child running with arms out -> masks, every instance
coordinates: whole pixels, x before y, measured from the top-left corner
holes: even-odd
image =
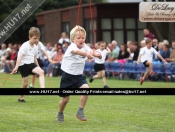
[[[44,71],[40,68],[38,63],[36,57],[38,50],[36,45],[35,44],[39,42],[40,34],[40,33],[39,29],[35,27],[31,27],[29,31],[29,41],[23,43],[19,50],[17,60],[16,65],[11,74],[14,74],[19,70],[22,77],[22,88],[26,88],[28,85],[28,78],[29,74],[38,74],[39,76],[40,87],[43,88],[45,88]],[[18,101],[19,102],[25,102],[23,95],[20,95]]]
[[[86,78],[83,74],[85,63],[86,58],[91,59],[94,57],[92,56],[101,58],[101,54],[97,52],[93,52],[85,43],[86,33],[85,29],[80,26],[76,26],[71,30],[70,35],[70,39],[71,43],[67,50],[66,51],[63,58],[61,68],[63,71],[63,72],[60,84],[60,88],[89,88],[88,84],[87,83]],[[64,122],[64,116],[63,112],[69,100],[70,96],[68,95],[58,95],[63,98],[62,99],[59,104],[58,118],[57,121],[60,122]],[[82,121],[87,121],[87,120],[84,114],[83,110],[87,101],[88,97],[87,95],[82,95],[80,98],[80,102],[78,111],[77,112],[76,117]]]
[[[146,68],[146,72],[145,72],[143,77],[140,78],[140,85],[142,85],[145,79],[146,78],[147,78],[149,74],[152,76],[156,74],[154,73],[156,72],[152,71],[152,64],[153,58],[153,54],[157,55],[162,61],[162,62],[167,63],[162,57],[152,46],[152,40],[150,39],[146,39],[146,46],[141,49],[137,62],[138,65],[141,61],[143,63]]]
[[[94,79],[102,77],[103,82],[104,86],[104,88],[110,88],[106,85],[106,81],[105,68],[104,64],[105,62],[106,57],[110,52],[111,54],[111,51],[107,46],[106,42],[102,41],[101,41],[97,44],[99,45],[99,49],[95,50],[100,53],[101,53],[102,57],[101,59],[95,57],[95,62],[94,69],[96,73],[97,71],[97,75],[91,77],[89,81],[90,81],[90,84]]]

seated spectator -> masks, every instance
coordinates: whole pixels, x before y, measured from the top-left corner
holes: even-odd
[[[68,48],[68,47],[70,43],[66,41],[65,40],[62,47],[64,52],[65,53]]]
[[[171,62],[175,63],[175,40],[173,40],[172,43],[172,49],[170,55],[170,57],[168,58],[166,58],[166,61],[169,62],[173,63]]]
[[[109,42],[108,47],[111,51],[111,53],[109,55],[108,53],[107,60],[105,61],[110,62],[111,62],[118,58],[118,54],[117,51],[116,51],[111,43],[110,44]]]
[[[129,52],[127,50],[127,46],[124,44],[123,43],[120,47],[119,55],[117,60],[114,61],[119,62],[123,64],[126,62],[129,57]]]
[[[17,50],[13,48],[11,53],[10,51],[7,52],[7,56],[5,62],[5,63],[7,66],[10,72],[14,69],[17,58]]]
[[[131,50],[132,41],[127,41],[127,50],[130,54]]]
[[[134,53],[133,60],[133,61],[137,61],[137,59],[139,55],[140,49],[137,42],[136,41],[132,43],[132,49]]]
[[[164,52],[163,49],[164,42],[163,44],[163,42],[159,42],[158,47],[158,53],[161,54]],[[153,61],[158,61],[159,60],[157,56],[156,55]]]
[[[120,49],[118,45],[117,46],[117,41],[113,40],[111,43],[113,46],[114,50],[116,50],[119,55],[119,53]]]
[[[170,50],[170,45],[168,44],[164,44],[163,47],[163,51],[161,55],[165,60],[170,57],[170,52],[169,48]],[[162,62],[162,60],[160,59],[158,60]]]
[[[64,44],[64,41],[69,42],[70,42],[69,38],[67,38],[67,36],[66,32],[62,32],[61,37],[58,42],[58,43],[63,44]]]
[[[140,47],[140,51],[144,46],[145,48],[146,44],[145,40],[143,40],[139,43],[141,44]]]
[[[63,49],[58,49],[57,55],[56,53],[54,57],[53,56],[53,61],[55,61],[55,63],[53,64],[50,63],[48,67],[47,74],[48,77],[49,75],[52,76],[52,72],[53,68],[57,67],[59,71],[61,67],[61,62],[64,55]],[[60,74],[61,74],[61,73],[60,72]]]
[[[52,48],[52,58],[53,60],[53,56],[58,53],[57,52],[58,50],[57,51],[58,48],[58,44],[57,43],[53,45],[55,46]]]
[[[147,38],[148,38],[152,40],[153,40],[154,36],[149,30],[150,29],[145,28],[143,31],[145,41]]]
[[[157,52],[158,50],[158,41],[155,37],[152,41],[152,46]]]
[[[4,70],[5,61],[6,49],[6,44],[4,42],[2,45],[1,43],[0,56],[0,72],[3,72]]]

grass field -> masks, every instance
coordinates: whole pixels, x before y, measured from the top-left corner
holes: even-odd
[[[88,121],[84,122],[79,121],[75,116],[76,112],[78,108],[79,100],[79,96],[72,96],[65,110],[65,123],[57,123],[56,118],[58,110],[58,102],[62,99],[57,96],[53,95],[47,96],[33,96],[25,96],[27,103],[21,103],[17,102],[18,96],[0,96],[0,132],[171,132],[175,131],[175,124],[174,126],[175,118],[175,106],[174,108],[175,100],[174,96],[109,96],[90,96],[84,111]],[[175,87],[175,83],[155,82],[145,82],[141,87],[138,81],[123,81],[111,79],[107,81],[110,87],[118,88],[125,87],[138,88],[142,87],[157,88],[166,88]],[[11,75],[8,77],[8,74],[0,74],[0,83],[3,84],[5,80],[3,78],[9,77],[3,87],[9,88],[21,86],[21,79],[19,74],[15,75]],[[52,78],[46,77],[46,87],[52,88],[56,88],[59,86],[60,78]],[[95,80],[89,87],[102,87],[101,80]],[[39,86],[37,78],[36,85],[38,88]]]

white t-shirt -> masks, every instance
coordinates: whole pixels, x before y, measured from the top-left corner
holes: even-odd
[[[29,43],[29,41],[28,41],[24,43],[23,43],[20,48],[18,54],[18,58],[20,54],[23,54],[23,57],[21,61],[19,66],[21,66],[25,64],[29,64],[34,63],[34,57],[36,57],[38,52],[38,49],[36,45],[34,43],[34,45],[32,48],[31,45]]]
[[[158,53],[152,46],[149,50],[146,46],[144,47],[140,50],[140,54],[142,55],[141,58],[141,62],[148,61],[148,62],[152,62],[153,58],[153,54],[156,54],[157,56]]]
[[[39,59],[40,57],[41,52],[44,50],[45,52],[45,48],[44,45],[40,42],[39,41],[37,45],[36,45],[38,49],[37,55],[36,58]]]
[[[99,49],[95,51],[97,51],[97,52],[101,53],[102,57],[101,59],[100,59],[96,57],[95,58],[95,63],[100,64],[104,64],[106,57],[108,53],[108,52],[105,48],[103,51]]]
[[[66,51],[63,57],[62,63],[61,65],[61,69],[65,72],[69,74],[75,75],[79,75],[83,74],[84,67],[85,63],[85,61],[87,58],[88,57],[77,55],[78,54],[74,54],[70,53],[74,50],[79,49],[75,43],[71,43],[67,50]],[[93,51],[85,44],[83,44],[83,47],[79,50],[82,50],[88,52]]]

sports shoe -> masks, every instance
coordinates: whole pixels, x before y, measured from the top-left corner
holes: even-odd
[[[23,99],[18,99],[18,102],[27,102]]]
[[[34,88],[31,83],[29,86],[29,88]]]
[[[144,81],[142,77],[140,79],[140,85],[142,85]]]
[[[104,87],[105,88],[109,88],[106,84]]]
[[[61,123],[64,122],[64,114],[59,114],[57,117],[57,122]]]
[[[93,76],[91,76],[89,80],[90,83],[92,83],[94,79],[93,80]]]
[[[157,73],[153,71],[152,71],[150,75],[151,75],[151,77],[155,75]]]
[[[84,111],[77,111],[76,117],[80,120],[83,121],[87,121],[87,120],[83,112]]]

